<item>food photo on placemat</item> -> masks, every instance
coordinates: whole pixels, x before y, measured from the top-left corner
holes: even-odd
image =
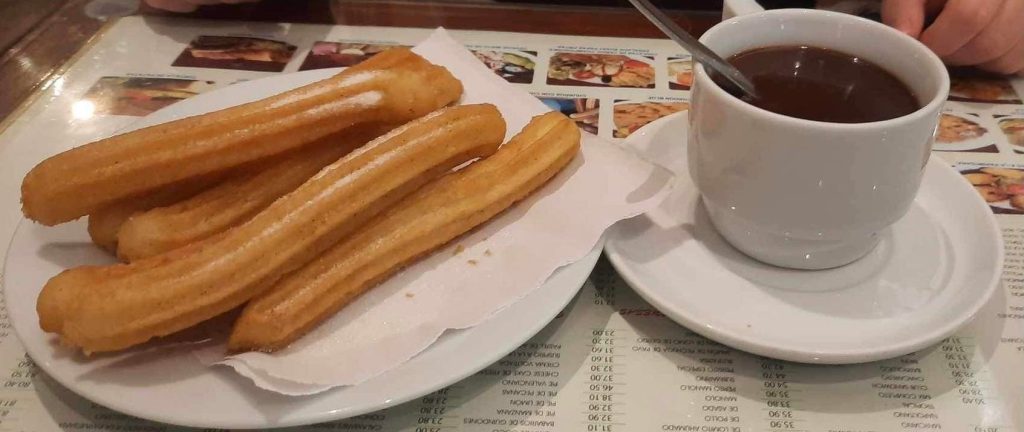
[[[997,118],[997,123],[1001,131],[1005,136],[1009,143],[1018,147],[1024,148],[1024,117],[1018,116],[1006,116]]]
[[[962,151],[992,153],[997,153],[998,149],[989,129],[982,124],[983,120],[980,115],[969,113],[958,113],[947,112],[941,114],[939,124],[936,132],[935,141],[933,149],[937,151]]]
[[[961,165],[960,171],[963,176],[996,214],[1024,214],[1024,169],[1018,168]]]
[[[571,119],[582,129],[587,132],[597,135],[598,133],[600,108],[600,100],[595,98],[564,98],[540,96],[539,99],[552,110],[560,112]]]
[[[625,138],[647,124],[666,116],[689,109],[689,101],[649,101],[643,102],[624,100],[616,100],[613,108],[614,138]]]
[[[537,51],[511,51],[478,49],[480,50],[471,50],[476,57],[490,69],[510,83],[515,83],[528,84],[533,82],[537,58]]]
[[[79,116],[86,111],[97,114],[104,115],[144,116],[177,102],[214,88],[214,82],[188,79],[153,77],[125,77],[107,76],[99,79],[73,107],[73,111]]]
[[[964,69],[956,68],[950,70],[950,79],[951,83],[948,99],[953,101],[1000,104],[1021,104],[1022,100],[1009,81],[1004,77],[980,72],[974,69]]]
[[[693,65],[691,57],[688,56],[684,57],[670,57],[667,64],[669,83],[669,88],[677,90],[688,90],[691,88],[693,79]]]
[[[565,52],[554,52],[550,58],[547,79],[548,85],[616,87],[654,88],[655,71],[652,65],[653,57],[634,55],[604,54]]]
[[[253,37],[219,36],[203,35],[193,39],[172,64],[172,66],[243,70],[273,72],[282,72],[296,50],[296,46],[280,41]]]
[[[352,42],[339,42],[317,41],[313,45],[308,54],[299,68],[300,71],[305,70],[354,66],[381,52],[402,45],[396,44]]]

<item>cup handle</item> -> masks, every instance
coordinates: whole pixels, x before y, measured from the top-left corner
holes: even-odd
[[[756,0],[724,0],[723,7],[722,19],[725,20],[738,16],[761,12],[765,10]]]

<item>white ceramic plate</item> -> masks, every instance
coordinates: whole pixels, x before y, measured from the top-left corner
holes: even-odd
[[[97,403],[134,416],[179,425],[216,428],[253,428],[301,425],[345,418],[396,405],[450,385],[497,361],[537,333],[567,305],[588,277],[600,255],[600,245],[579,261],[556,271],[544,285],[482,324],[465,330],[447,332],[436,343],[403,365],[356,386],[337,388],[314,396],[290,397],[262,390],[227,367],[204,368],[186,348],[156,350],[150,355],[134,355],[131,362],[108,358],[84,360],[56,347],[52,336],[40,331],[35,306],[37,294],[48,278],[73,265],[110,263],[113,259],[89,243],[84,221],[48,228],[22,220],[14,236],[7,255],[4,292],[10,320],[30,357],[47,373],[74,392]],[[136,128],[248,102],[328,77],[338,70],[324,69],[279,76],[243,83],[193,97],[143,119]]]
[[[641,296],[672,319],[702,335],[735,348],[770,357],[799,362],[835,364],[873,361],[910,353],[940,341],[971,320],[996,289],[1003,262],[1003,241],[991,211],[955,170],[932,157],[926,168],[920,192],[907,215],[883,233],[880,245],[865,258],[841,268],[818,271],[787,270],[759,263],[730,247],[710,225],[687,170],[685,113],[658,120],[633,135],[642,134],[630,142],[650,159],[659,161],[678,175],[674,192],[659,208],[644,215],[618,223],[607,233],[606,254],[623,277]]]

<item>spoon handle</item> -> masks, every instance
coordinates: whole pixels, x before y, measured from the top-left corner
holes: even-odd
[[[689,51],[695,60],[707,66],[725,77],[740,90],[751,97],[757,96],[753,84],[736,68],[708,48],[680,27],[659,9],[647,0],[629,0],[643,15],[671,39]]]

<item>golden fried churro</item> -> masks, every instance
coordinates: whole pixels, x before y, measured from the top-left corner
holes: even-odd
[[[116,252],[122,260],[133,261],[155,255],[207,238],[248,220],[282,196],[294,190],[324,167],[328,165],[391,128],[387,127],[373,127],[364,132],[352,133],[327,138],[318,143],[293,153],[263,170],[231,178],[188,199],[168,202],[163,206],[133,215],[124,223],[119,232]]]
[[[494,153],[505,134],[504,119],[493,105],[467,105],[440,110],[396,129],[358,149],[320,171],[294,191],[282,197],[247,222],[218,235],[169,252],[125,265],[75,267],[54,277],[44,286],[36,304],[42,330],[59,334],[65,344],[90,352],[120,350],[191,326],[239,306],[269,287],[285,273],[300,267],[410,193],[466,161]]]
[[[173,185],[156,192],[120,201],[103,208],[89,215],[88,220],[88,232],[94,243],[109,252],[116,254],[118,249],[118,234],[122,226],[132,215],[162,206],[178,202],[193,196],[210,186],[210,182],[202,181],[198,182],[194,181],[179,185]]]
[[[573,121],[558,113],[551,113],[535,118],[515,137],[493,155],[429,184],[386,211],[362,230],[345,239],[305,266],[281,279],[274,287],[249,302],[235,324],[228,346],[231,351],[272,351],[283,348],[402,267],[491,218],[540,187],[569,163],[578,151],[580,134]]]
[[[65,222],[95,211],[108,204],[186,179],[220,171],[291,150],[359,124],[374,123],[401,124],[456,101],[462,93],[461,83],[443,67],[434,65],[406,49],[394,49],[378,55],[333,77],[265,99],[202,115],[182,119],[111,137],[69,150],[45,160],[30,171],[22,183],[23,213],[30,219],[49,225]]]

